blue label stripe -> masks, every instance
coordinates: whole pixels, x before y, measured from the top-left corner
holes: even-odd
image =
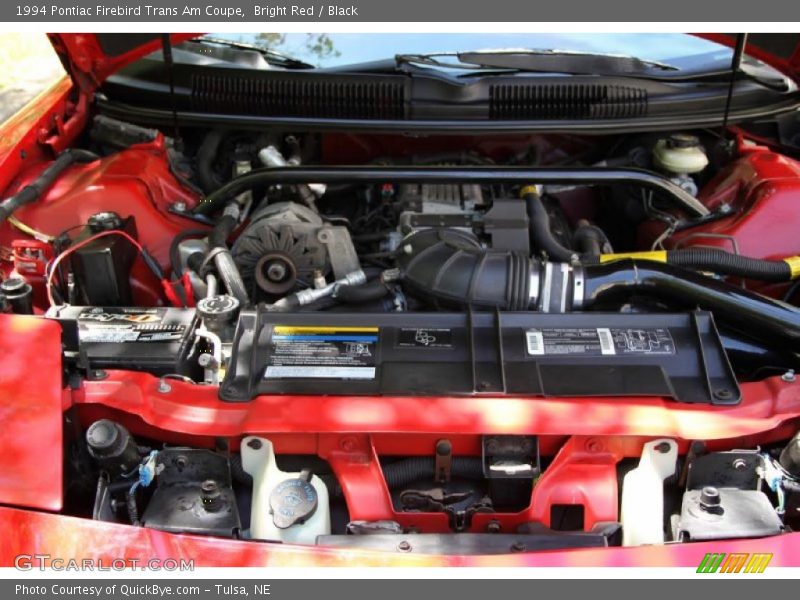
[[[369,335],[365,336],[353,335],[273,335],[273,340],[278,341],[340,341],[363,342],[377,342],[379,336],[373,336]]]

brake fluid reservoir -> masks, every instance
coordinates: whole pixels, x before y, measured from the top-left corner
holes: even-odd
[[[687,134],[673,134],[666,138],[659,139],[653,150],[653,158],[657,167],[671,174],[678,175],[688,175],[700,172],[708,165],[709,161],[704,149],[699,139],[695,136]]]
[[[624,546],[634,546],[646,544],[664,544],[664,481],[675,473],[678,454],[677,442],[669,439],[660,439],[644,444],[641,458],[638,466],[625,475],[622,488],[621,518]]]
[[[308,471],[298,472],[283,472],[277,468],[272,442],[264,438],[250,436],[243,439],[241,449],[242,467],[253,479],[253,491],[251,511],[250,538],[302,544],[315,544],[317,536],[330,534],[330,507],[327,487],[321,479]]]

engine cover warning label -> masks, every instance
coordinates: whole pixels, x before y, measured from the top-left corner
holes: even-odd
[[[632,354],[675,354],[675,345],[668,329],[659,328],[626,329],[622,328],[544,328],[525,330],[527,354],[533,356],[558,355],[573,355],[594,356]]]
[[[378,327],[334,327],[312,326],[303,327],[287,326],[274,326],[270,342],[265,379],[281,378],[374,379],[376,374],[376,353],[379,331]]]

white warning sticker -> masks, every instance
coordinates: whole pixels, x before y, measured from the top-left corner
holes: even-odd
[[[526,351],[529,356],[563,355],[610,356],[625,354],[674,354],[676,350],[672,337],[668,329],[663,328],[624,329],[620,328],[543,328],[525,330]]]
[[[364,327],[286,326],[278,325],[273,327],[264,378],[315,379],[374,379],[376,375],[376,357],[379,329],[375,327]]]

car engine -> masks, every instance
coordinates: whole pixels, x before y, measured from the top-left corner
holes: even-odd
[[[792,387],[798,367],[800,246],[794,209],[800,189],[800,163],[758,144],[722,138],[705,130],[622,135],[522,134],[471,137],[189,128],[174,135],[99,115],[82,150],[66,150],[51,164],[26,170],[3,205],[1,298],[5,312],[57,322],[61,329],[63,384],[77,400],[66,429],[64,513],[174,533],[421,553],[497,553],[564,548],[675,543],[777,535],[800,527],[800,437],[797,419],[770,418],[763,397]],[[730,427],[725,415],[750,415],[740,427]]]

